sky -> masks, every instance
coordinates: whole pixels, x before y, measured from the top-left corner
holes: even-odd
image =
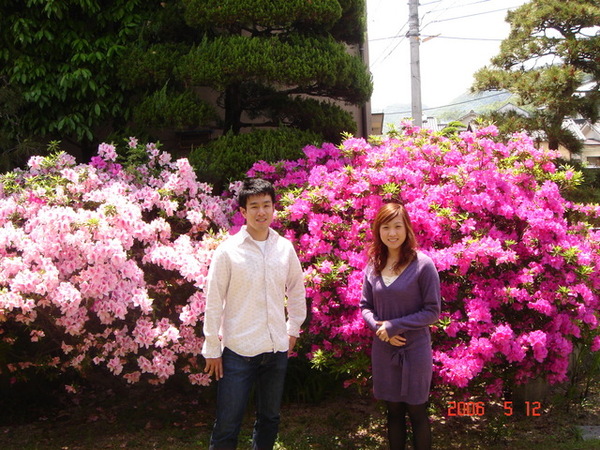
[[[490,63],[490,59],[499,53],[500,43],[509,35],[510,27],[505,18],[508,11],[528,2],[528,0],[419,0],[419,27],[422,40],[419,49],[420,57],[421,95],[423,107],[432,108],[451,104],[454,99],[467,91],[473,82],[473,73]],[[395,112],[394,105],[411,103],[410,57],[409,39],[405,37],[408,27],[409,0],[367,0],[368,52],[374,87],[372,99],[372,112]]]

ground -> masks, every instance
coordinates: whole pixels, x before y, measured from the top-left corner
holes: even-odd
[[[207,448],[214,408],[214,392],[204,392],[188,387],[145,387],[137,386],[93,391],[85,388],[77,395],[56,396],[41,409],[42,402],[27,396],[21,403],[12,401],[1,417],[0,428],[0,449],[116,449],[120,448],[169,449]],[[600,448],[600,440],[584,441],[578,425],[600,425],[600,385],[594,386],[585,398],[567,401],[567,390],[555,388],[542,403],[530,402],[529,407],[512,413],[500,402],[476,401],[457,404],[433,404],[432,409],[432,423],[435,449],[587,449]],[[276,449],[300,450],[309,449],[351,449],[372,450],[385,448],[383,406],[372,399],[367,389],[362,392],[352,389],[335,389],[317,403],[287,399],[282,411],[283,421]],[[248,413],[241,438],[240,449],[249,448],[252,417]]]

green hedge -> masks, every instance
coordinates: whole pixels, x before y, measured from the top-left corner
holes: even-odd
[[[314,144],[319,145],[322,141],[322,136],[312,132],[289,128],[280,128],[269,130],[256,130],[250,133],[237,135],[229,133],[210,143],[205,146],[193,149],[189,157],[191,163],[198,175],[199,179],[215,186],[215,192],[219,192],[228,186],[228,182],[244,179],[247,172],[255,162],[262,160],[273,163],[282,160],[294,160],[303,156],[302,149],[307,145]]]

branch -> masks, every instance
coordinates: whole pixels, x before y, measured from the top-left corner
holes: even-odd
[[[240,123],[240,126],[245,128],[250,127],[278,127],[285,122],[279,121],[266,121],[268,122],[256,123],[246,123],[244,122]]]

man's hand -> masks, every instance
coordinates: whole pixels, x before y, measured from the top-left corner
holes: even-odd
[[[292,356],[293,352],[297,339],[297,337],[292,336],[288,336],[289,338],[289,345],[288,354],[288,358]]]
[[[218,358],[205,358],[206,363],[204,371],[206,373],[208,373],[209,377],[214,376],[216,381],[220,380],[223,376],[223,371],[222,358],[220,357]]]

